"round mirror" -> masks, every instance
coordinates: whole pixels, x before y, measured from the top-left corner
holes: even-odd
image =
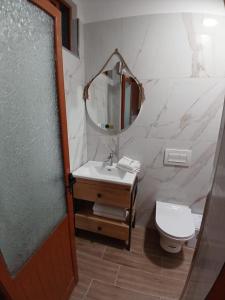
[[[113,134],[116,134],[129,127],[135,120],[139,113],[143,97],[142,96],[142,87],[136,78],[132,75],[123,59],[119,56],[120,59],[113,63],[112,67],[107,68],[106,64],[101,71],[86,85],[84,92],[84,96],[86,104],[87,113],[94,124],[106,132]]]

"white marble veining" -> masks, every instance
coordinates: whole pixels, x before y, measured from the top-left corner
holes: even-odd
[[[222,16],[210,16],[219,22],[216,27],[204,27],[203,22],[204,18],[210,17],[206,14],[198,14],[184,13],[182,14],[166,14],[132,17],[93,23],[84,25],[85,49],[85,78],[87,80],[97,72],[115,48],[118,48],[125,58],[135,75],[140,79],[176,78],[217,77],[224,77],[225,73],[225,62],[222,58],[225,50],[224,35],[225,18]]]
[[[149,82],[144,83],[146,98],[147,99],[143,105],[141,115],[135,122],[134,127],[141,127],[145,137],[160,138],[158,139],[187,140],[196,141],[200,139],[210,141],[208,140],[216,141],[220,122],[213,122],[216,120],[220,120],[221,116],[224,99],[225,85],[225,79],[205,78],[207,79],[166,79],[158,80],[153,83]]]
[[[225,49],[225,41],[222,37],[225,33],[225,18],[221,16],[210,16],[218,21],[217,27],[207,28],[203,26],[203,19],[209,15],[179,13],[132,17],[88,24],[84,25],[85,41],[85,76],[86,80],[96,73],[113,50],[118,47],[136,76],[143,82],[144,86],[146,99],[137,118],[130,128],[117,136],[108,136],[103,134],[89,124],[87,126],[87,147],[89,160],[104,160],[112,150],[117,152],[119,160],[124,154],[141,161],[142,165],[137,204],[137,223],[144,225],[148,224],[157,198],[164,198],[175,203],[189,205],[194,212],[202,213],[206,196],[211,187],[211,181],[215,152],[224,100],[225,88],[225,61],[224,57]],[[190,168],[168,167],[163,165],[164,151],[166,147],[185,149],[193,149],[193,160]]]
[[[88,146],[88,155],[89,159],[105,159],[112,150],[118,152],[119,158],[125,155],[140,160],[143,166],[140,176],[137,210],[138,220],[142,225],[147,223],[157,197],[169,199],[171,202],[187,204],[196,212],[201,213],[205,202],[204,200],[210,188],[211,179],[215,149],[219,128],[222,109],[224,99],[223,95],[224,91],[225,83],[224,79],[188,79],[186,80],[175,81],[173,90],[174,94],[167,102],[168,108],[173,107],[176,109],[176,114],[170,112],[170,120],[166,121],[162,118],[167,112],[164,105],[159,99],[164,99],[167,86],[171,87],[171,80],[162,80],[162,83],[158,82],[158,86],[152,98],[147,96],[146,101],[142,107],[142,111],[139,118],[129,129],[118,136],[113,137],[102,135],[89,127]],[[191,168],[166,167],[163,165],[164,149],[170,147],[184,149],[192,149],[193,153],[193,158]],[[185,115],[188,109],[191,120],[180,129],[181,119]],[[192,88],[197,90],[187,96],[188,90]],[[184,98],[186,102],[179,106],[179,100]],[[163,121],[167,126],[161,126]],[[203,105],[199,105],[199,101],[202,101]],[[157,98],[158,102],[152,100]],[[167,93],[171,96],[171,91]],[[155,131],[159,134],[155,136]],[[172,103],[175,102],[176,106]]]
[[[208,198],[205,214],[204,226],[198,250],[194,258],[192,270],[189,281],[183,296],[182,299],[188,300],[191,299],[195,300],[202,299],[206,299],[208,294],[219,275],[224,265],[225,257],[225,242],[224,238],[225,224],[224,219],[225,203],[224,199],[225,195],[225,187],[224,183],[225,179],[224,171],[225,167],[225,110],[223,113],[219,141],[216,153],[217,153],[216,158],[217,165],[215,169],[215,176],[211,192]]]
[[[116,0],[76,0],[76,3],[78,6],[79,15],[84,23],[91,23],[99,21],[116,19],[134,16],[140,16],[152,14],[161,14],[190,12],[197,13],[214,14],[221,15],[225,15],[224,6],[224,0],[196,0],[192,1],[178,0],[172,0],[168,1],[162,0],[124,0],[120,1]]]
[[[81,38],[80,53],[80,58],[75,57],[73,54],[65,49],[63,49],[63,57],[64,79],[65,91],[66,105],[67,115],[68,135],[69,143],[70,165],[71,170],[75,170],[87,160],[87,143],[86,126],[86,122],[85,107],[83,99],[84,77],[84,66],[83,47],[83,43]],[[81,23],[80,30],[80,36],[83,37],[83,28]]]
[[[189,206],[196,212],[201,213],[204,205],[204,199],[210,188],[213,164],[216,142],[198,142],[194,144],[190,141],[182,141],[176,140],[174,141],[162,139],[135,137],[125,140],[121,137],[115,138],[108,137],[107,139],[103,136],[88,136],[88,151],[90,158],[99,160],[107,157],[109,152],[117,147],[117,143],[119,143],[119,158],[126,155],[138,160],[142,163],[142,168],[139,177],[139,188],[137,206],[137,212],[138,222],[142,224],[147,224],[156,199],[164,199],[179,204],[184,204]],[[190,168],[170,167],[163,166],[164,149],[171,147],[186,149],[192,149],[193,153],[192,163]]]

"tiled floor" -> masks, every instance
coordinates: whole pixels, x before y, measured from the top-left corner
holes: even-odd
[[[142,228],[135,228],[133,231],[132,244],[132,248],[130,252],[123,248],[124,244],[108,238],[86,233],[79,233],[76,239],[78,260],[79,276],[79,282],[72,294],[70,300],[161,300],[179,299],[179,297],[184,285],[191,262],[193,254],[193,249],[184,246],[183,252],[177,255],[164,252],[160,247],[158,233],[153,230],[145,232]]]

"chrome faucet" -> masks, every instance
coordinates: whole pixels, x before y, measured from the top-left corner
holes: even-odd
[[[114,153],[112,152],[111,152],[105,162],[104,160],[104,162],[109,164],[109,166],[112,166],[113,164],[113,157]]]

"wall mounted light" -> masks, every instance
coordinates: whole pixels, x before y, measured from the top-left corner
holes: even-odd
[[[211,18],[205,18],[203,21],[203,25],[206,27],[215,27],[218,23],[219,22],[215,19]]]

